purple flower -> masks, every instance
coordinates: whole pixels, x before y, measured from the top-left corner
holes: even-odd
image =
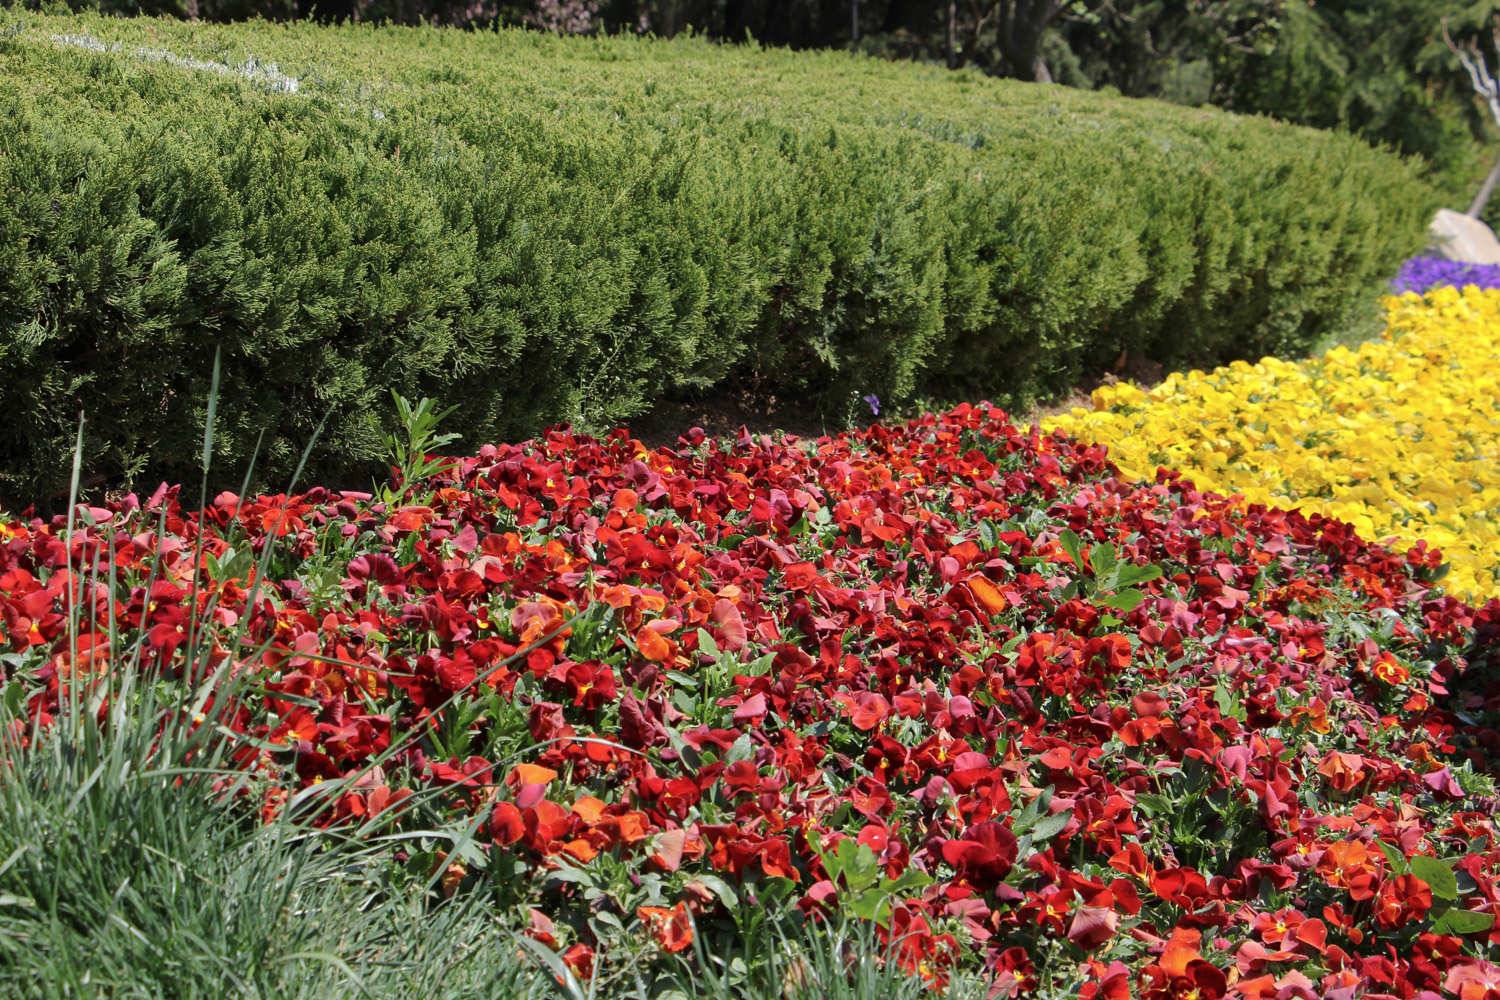
[[[1410,259],[1404,264],[1391,284],[1392,291],[1397,293],[1408,292],[1424,293],[1432,288],[1447,285],[1461,287],[1473,285],[1483,289],[1500,288],[1500,265],[1488,265],[1451,261],[1441,258],[1424,256]]]
[[[872,393],[863,396],[862,399],[870,408],[872,415],[878,416],[880,412],[880,401],[877,395]]]

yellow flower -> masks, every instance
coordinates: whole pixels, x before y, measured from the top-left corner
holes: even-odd
[[[1386,299],[1388,326],[1383,338],[1353,347],[1335,347],[1321,357],[1299,362],[1268,358],[1254,365],[1239,361],[1211,372],[1176,373],[1149,391],[1127,383],[1104,387],[1094,392],[1091,409],[1080,408],[1046,421],[1046,427],[1108,444],[1112,458],[1127,476],[1150,479],[1159,465],[1180,469],[1202,488],[1243,496],[1247,502],[1293,507],[1346,520],[1365,536],[1403,549],[1421,539],[1442,550],[1451,570],[1443,585],[1458,596],[1476,600],[1500,595],[1500,290],[1438,288],[1424,297],[1411,294]]]

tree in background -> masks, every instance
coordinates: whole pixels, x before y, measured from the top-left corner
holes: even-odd
[[[968,0],[962,5],[956,0],[948,0],[945,12],[945,61],[950,68],[958,68],[968,64],[987,51],[992,55],[987,64],[998,75],[1053,83],[1053,77],[1043,53],[1044,40],[1065,12],[1081,16],[1098,4],[1084,0]]]
[[[1285,5],[1272,47],[1228,57],[1216,75],[1212,103],[1234,110],[1262,113],[1314,127],[1347,129],[1369,140],[1424,157],[1438,175],[1473,173],[1476,139],[1483,134],[1484,119],[1440,37],[1439,23],[1466,5],[1448,0],[1292,0]]]
[[[1495,56],[1497,68],[1496,72],[1500,72],[1500,14],[1490,13],[1488,24],[1488,53],[1479,38],[1483,33],[1471,25],[1467,31],[1461,31],[1463,42],[1455,41],[1447,19],[1441,24],[1444,43],[1457,58],[1467,75],[1475,95],[1483,101],[1496,125],[1500,127],[1500,82],[1490,68],[1490,54]],[[1471,216],[1478,216],[1485,210],[1492,194],[1500,180],[1500,159],[1497,158],[1466,213]]]
[[[1063,44],[1073,57],[1076,77],[1065,81],[1084,86],[1112,88],[1128,96],[1162,98],[1179,103],[1198,104],[1212,101],[1214,77],[1239,58],[1272,49],[1276,45],[1287,0],[1107,0],[1087,10],[1070,12],[1058,29]]]

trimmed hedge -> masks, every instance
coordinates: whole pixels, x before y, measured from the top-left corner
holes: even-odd
[[[265,429],[264,470],[283,474],[322,417],[331,417],[314,460],[318,474],[346,474],[379,456],[390,389],[442,398],[471,444],[565,419],[608,424],[663,398],[737,380],[769,392],[814,397],[841,411],[853,393],[993,396],[1013,404],[1060,390],[1125,351],[1179,365],[1306,350],[1417,246],[1432,196],[1411,166],[1350,138],[1230,115],[833,54],[796,54],[681,40],[559,38],[538,33],[256,24],[226,26],[25,15],[0,34],[0,387],[9,420],[0,425],[0,463],[8,490],[54,488],[64,480],[79,407],[91,414],[87,463],[113,480],[188,474],[196,459],[214,347],[225,353],[217,451],[230,466],[242,465]]]

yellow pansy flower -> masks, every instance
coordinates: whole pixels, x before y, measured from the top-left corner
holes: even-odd
[[[1109,445],[1111,457],[1128,477],[1151,478],[1159,464],[1179,469],[1203,488],[1243,495],[1248,502],[1298,508],[1346,520],[1367,537],[1404,548],[1421,539],[1442,549],[1451,569],[1444,587],[1472,601],[1500,594],[1500,290],[1439,288],[1386,299],[1387,329],[1382,338],[1299,362],[1270,358],[1254,364],[1238,361],[1210,372],[1174,373],[1150,390],[1126,383],[1099,388],[1091,405],[1048,419],[1043,426]]]

